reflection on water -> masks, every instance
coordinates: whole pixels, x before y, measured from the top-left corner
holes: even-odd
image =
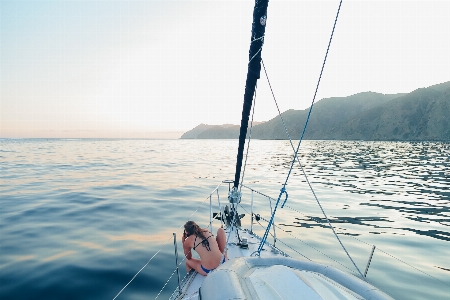
[[[111,248],[107,248],[99,244],[93,242],[79,241],[73,241],[73,243],[79,246],[90,249],[98,250],[104,252],[110,252],[115,250]]]
[[[333,218],[329,218],[329,219],[333,226],[339,228],[338,224],[343,223],[350,223],[355,225],[364,226],[371,228],[377,229],[377,231],[368,231],[369,233],[376,234],[387,233],[387,231],[379,231],[379,229],[397,229],[401,230],[410,231],[420,235],[425,235],[430,237],[447,241],[450,241],[450,234],[449,232],[434,230],[420,230],[411,228],[407,228],[383,226],[377,225],[376,222],[387,223],[385,222],[395,223],[395,222],[385,217],[337,217]],[[328,223],[325,218],[315,217],[309,216],[309,218],[294,218],[298,221],[294,221],[293,225],[287,224],[280,224],[287,227],[292,226],[297,226],[305,228],[311,228],[316,227],[329,228]],[[346,233],[343,234],[358,236],[360,234]],[[415,218],[414,221],[418,221]]]
[[[122,299],[148,299],[156,296],[174,270],[173,232],[181,235],[181,227],[188,218],[206,225],[209,220],[208,195],[221,180],[233,178],[237,144],[234,140],[2,140],[0,152],[1,173],[0,248],[0,298],[5,299],[100,299],[112,299],[118,292],[154,254],[159,253],[125,291]],[[377,246],[367,279],[396,297],[415,299],[426,298],[445,299],[448,294],[436,281],[449,285],[450,266],[448,262],[450,234],[450,143],[435,143],[304,141],[300,150],[299,157],[310,182],[333,225],[360,267],[364,268],[373,245]],[[277,238],[282,239],[306,256],[325,263],[337,261],[349,271],[353,268],[336,243],[300,169],[296,166],[287,185],[289,196],[286,208],[279,210],[276,218]],[[287,141],[257,141],[252,141],[244,178],[245,184],[275,198],[286,177],[292,155],[291,147]],[[255,211],[268,220],[270,212],[267,198],[255,197]],[[174,278],[159,297],[166,298],[176,286]],[[246,193],[242,204],[248,211],[251,195]],[[225,201],[228,187],[224,186],[221,200]],[[249,225],[248,213],[242,221],[245,226]],[[259,225],[255,223],[255,232],[261,232]],[[326,256],[323,260],[315,249]],[[428,289],[418,289],[426,283]]]
[[[420,299],[427,298],[446,298],[450,289],[448,256],[450,236],[450,143],[424,143],[341,141],[305,141],[300,149],[299,157],[310,182],[331,223],[359,266],[364,269],[373,244],[377,246],[370,269],[370,281],[396,298]],[[325,263],[330,263],[347,271],[354,272],[354,268],[349,264],[340,262],[348,261],[336,241],[308,186],[301,170],[296,166],[287,185],[289,196],[288,206],[295,214],[281,210],[277,216],[277,238],[289,238],[293,245],[309,258]],[[292,156],[289,143],[283,141],[283,146],[277,145],[279,149],[267,147],[249,159],[250,165],[247,184],[264,190],[269,185],[274,185],[275,189],[264,191],[276,199],[278,194],[276,188],[280,188],[291,164]],[[262,160],[271,162],[270,168],[264,169]],[[386,272],[392,274],[392,280],[386,281]],[[264,177],[251,175],[253,170],[256,174],[265,173]],[[423,286],[428,288],[416,289],[416,282]],[[281,177],[271,176],[274,171]],[[295,241],[290,237],[295,233]]]
[[[369,199],[358,204],[362,206],[373,207],[399,212],[404,218],[417,222],[450,226],[450,144],[444,143],[411,143],[389,142],[363,142],[313,141],[308,143],[308,147],[304,148],[300,155],[306,173],[312,176],[311,183],[331,187],[355,194],[376,195],[376,199]],[[363,216],[353,217],[343,217],[331,218],[331,223],[351,223],[374,228],[394,228],[413,232],[448,241],[450,237],[448,232],[436,230],[418,230],[411,228],[397,227],[395,221],[384,217]],[[310,217],[293,223],[301,226],[326,226],[323,219]],[[290,165],[292,159],[286,155],[276,155],[274,159],[283,159],[282,163],[287,169]],[[279,164],[272,164],[273,169],[279,168]],[[381,220],[384,225],[377,225]],[[302,176],[299,171],[296,176]],[[389,226],[385,223],[394,223]],[[348,205],[342,208],[347,209]]]
[[[165,230],[161,227],[162,232],[156,234],[150,235],[145,235],[129,233],[123,235],[117,236],[119,235],[113,236],[107,236],[110,240],[114,241],[118,241],[123,240],[132,241],[137,243],[142,242],[148,242],[163,241],[167,239],[167,237],[172,235],[174,231],[174,229],[170,230]]]
[[[46,263],[52,261],[63,258],[64,257],[70,255],[76,254],[76,252],[74,251],[65,251],[61,253],[60,253],[44,258],[42,261]]]

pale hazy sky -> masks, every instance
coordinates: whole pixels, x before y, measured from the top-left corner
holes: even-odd
[[[250,41],[253,1],[105,1],[42,1],[0,0],[0,56],[1,62],[0,137],[159,137],[155,132],[167,132],[164,137],[175,137],[174,131],[186,131],[201,123],[211,124],[240,123]],[[362,1],[344,1],[316,100],[334,96],[346,96],[365,91],[388,93],[406,92],[450,80],[450,1]],[[311,102],[333,24],[339,1],[299,1],[269,0],[266,34],[262,56],[281,110],[307,108]],[[255,121],[267,121],[278,114],[263,73],[257,91]]]

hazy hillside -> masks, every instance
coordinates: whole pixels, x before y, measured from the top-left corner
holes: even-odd
[[[227,124],[225,125],[221,125],[215,126],[206,130],[198,135],[199,140],[200,139],[232,139],[240,137],[239,136],[240,125],[231,125]]]
[[[191,130],[185,133],[181,136],[181,139],[197,139],[199,134],[211,128],[215,127],[214,125],[210,125],[204,124],[202,123]]]
[[[425,88],[419,89],[407,94],[386,95],[372,92],[365,92],[346,97],[333,97],[320,100],[314,105],[304,138],[309,139],[378,140],[450,140],[450,81]],[[214,126],[201,124],[192,130],[184,134],[181,138],[239,138],[239,125],[228,125]],[[266,122],[253,127],[252,137],[258,139],[288,139],[279,115]],[[292,139],[298,139],[301,135],[309,109],[298,111],[293,109],[285,111],[282,115]]]
[[[392,95],[386,95],[378,93],[369,92],[365,92],[346,97],[336,97],[323,99],[319,101],[314,105],[305,136],[306,139],[322,139],[319,137],[324,130],[328,130],[333,127],[364,111],[385,103],[404,94]],[[263,124],[255,127],[253,131],[253,137],[260,139],[287,139],[286,134],[282,123],[279,116],[278,116]],[[292,138],[297,140],[301,135],[309,109],[301,111],[289,110],[281,114]]]
[[[323,138],[334,139],[352,139],[375,140],[450,140],[450,88],[443,92],[430,88],[426,89],[420,89],[380,106],[366,111],[362,113],[333,129]]]
[[[234,139],[239,137],[240,125],[227,124],[221,125],[211,125],[201,124],[193,129],[185,133],[181,137],[181,139]],[[253,122],[253,126],[256,126],[265,122]]]

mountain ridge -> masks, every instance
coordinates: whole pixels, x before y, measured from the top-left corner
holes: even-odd
[[[424,88],[419,88],[409,93],[389,94],[384,94],[373,92],[364,92],[345,97],[333,97],[321,99],[313,107],[307,128],[303,139],[356,140],[430,141],[446,141],[450,139],[450,81]],[[182,139],[196,138],[201,139],[233,139],[239,137],[239,125],[226,124],[222,125],[211,125],[201,124],[182,135]],[[252,133],[252,138],[259,139],[288,139],[279,115],[266,122],[253,124]],[[289,109],[281,114],[292,139],[297,139],[301,136],[309,109],[301,110]]]

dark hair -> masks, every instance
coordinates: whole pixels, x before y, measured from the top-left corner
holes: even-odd
[[[193,221],[189,221],[185,223],[184,228],[184,229],[188,236],[194,234],[201,238],[203,241],[205,238],[205,236],[203,234],[203,230]]]

